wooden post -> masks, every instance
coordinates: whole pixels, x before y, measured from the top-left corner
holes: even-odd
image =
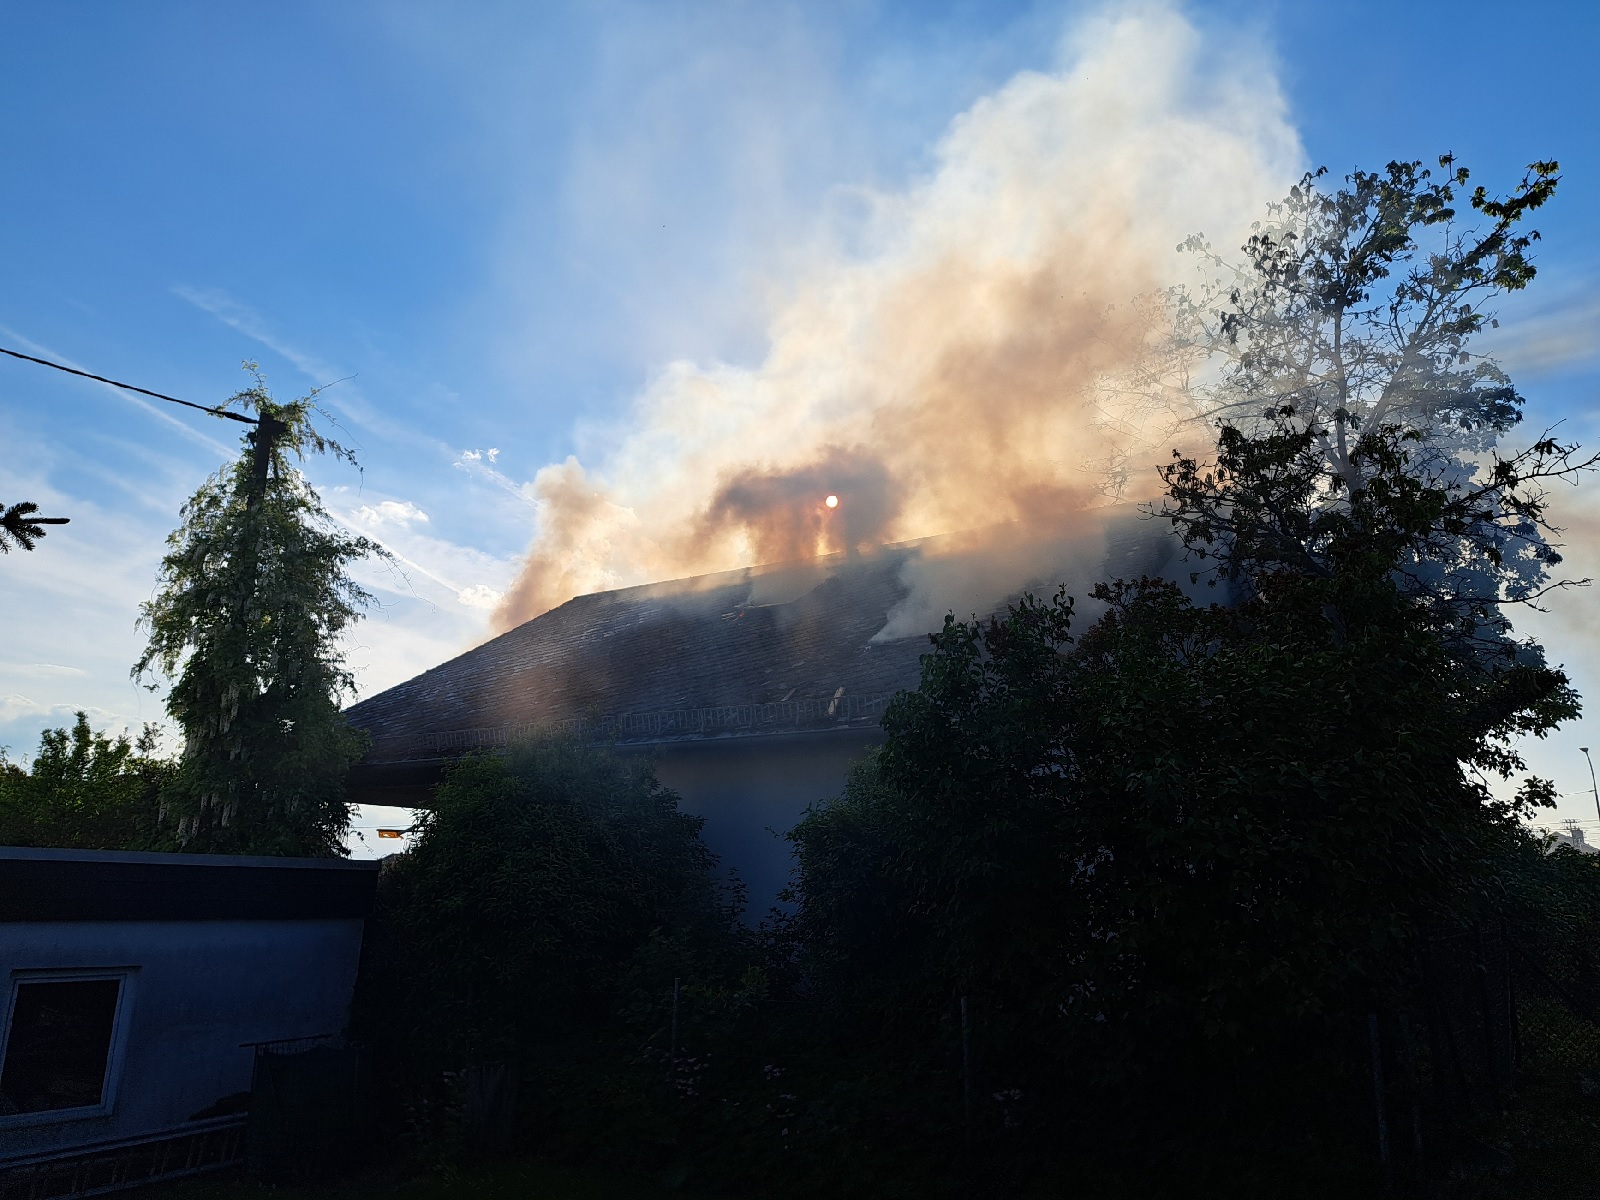
[[[264,494],[274,450],[278,440],[288,429],[287,425],[272,416],[263,413],[256,422],[257,429],[250,436],[252,444],[251,472],[248,503],[253,506]]]
[[[1418,1053],[1410,1016],[1401,1015],[1400,1028],[1405,1065],[1405,1073],[1409,1098],[1415,1171],[1419,1179],[1422,1175],[1424,1146],[1422,1121],[1419,1095],[1421,1073],[1418,1066]]]
[[[968,996],[961,996],[960,1003],[962,1061],[964,1117],[966,1139],[970,1145],[972,1133],[972,1080],[970,1034],[969,1007]]]
[[[1369,1015],[1368,1023],[1378,1132],[1380,1162],[1387,1165],[1390,1157],[1385,1091],[1382,1064],[1382,1055],[1378,1016],[1374,1013]]]
[[[680,988],[680,977],[674,977],[671,1022],[670,1047],[670,1056],[675,1074],[678,1040]]]

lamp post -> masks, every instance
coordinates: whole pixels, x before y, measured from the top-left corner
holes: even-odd
[[[1588,747],[1580,747],[1580,751],[1584,754],[1591,774],[1591,790],[1594,795],[1597,807],[1597,815],[1600,815],[1600,786],[1597,786],[1595,771]]]

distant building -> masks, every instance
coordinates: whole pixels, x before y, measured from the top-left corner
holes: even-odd
[[[1600,848],[1588,843],[1581,827],[1574,821],[1566,821],[1561,830],[1550,834],[1553,844],[1569,846],[1583,854],[1600,854]]]
[[[257,1049],[320,1044],[341,1037],[348,1023],[365,919],[374,898],[378,863],[365,862],[0,848],[0,1196],[70,1196],[239,1162]]]
[[[582,596],[348,710],[350,722],[372,735],[371,751],[351,775],[353,800],[425,808],[444,767],[454,757],[540,731],[558,730],[653,756],[660,780],[680,793],[686,809],[706,817],[706,843],[746,881],[755,915],[760,915],[788,880],[791,854],[782,837],[812,803],[840,794],[851,762],[882,738],[880,718],[895,692],[916,686],[929,638],[948,605],[968,617],[975,602],[987,613],[1006,585],[987,588],[985,574],[997,569],[991,540],[964,553],[913,542],[855,555],[731,572]],[[1179,548],[1157,528],[1120,509],[1118,523],[1098,522],[1089,533],[1011,551],[1009,570],[1030,552],[1040,565],[1035,587],[1048,593],[1071,576],[1081,602],[1094,579],[1173,573]],[[913,591],[929,593],[908,619],[890,620],[918,601]],[[963,608],[963,594],[984,597]]]

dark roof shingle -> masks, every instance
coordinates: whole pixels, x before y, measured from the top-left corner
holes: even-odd
[[[422,674],[349,708],[349,721],[372,736],[368,765],[434,760],[538,731],[561,730],[622,743],[749,735],[878,723],[888,698],[918,681],[920,657],[929,649],[926,634],[875,642],[889,614],[908,593],[903,570],[928,543],[906,543],[856,555],[837,555],[798,564],[749,569],[581,596]],[[1171,556],[1172,544],[1151,527],[1118,520],[1108,541],[1103,573],[1128,576],[1160,570]]]
[[[422,759],[493,744],[539,729],[561,729],[628,742],[766,732],[876,721],[888,696],[918,680],[918,660],[929,644],[923,635],[871,645],[888,612],[907,592],[898,575],[911,549],[889,547],[871,554],[765,570],[754,569],[582,596],[348,710],[350,722],[373,736],[368,763]]]

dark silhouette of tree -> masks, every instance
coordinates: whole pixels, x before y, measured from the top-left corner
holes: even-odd
[[[47,535],[44,526],[68,524],[68,518],[53,518],[36,516],[39,510],[38,505],[30,501],[23,501],[7,506],[0,504],[0,554],[7,553],[14,547],[29,551],[33,550],[38,541]]]
[[[160,730],[148,724],[136,740],[93,731],[84,712],[77,712],[73,728],[44,730],[32,762],[26,771],[0,751],[0,844],[102,850],[171,850],[171,838],[161,819],[161,792],[175,765],[155,753]]]
[[[1323,171],[1307,174],[1255,229],[1238,261],[1222,257],[1197,235],[1184,244],[1211,267],[1214,282],[1198,295],[1177,293],[1180,326],[1222,365],[1216,383],[1201,390],[1203,406],[1244,436],[1274,425],[1290,425],[1307,436],[1321,475],[1311,483],[1336,502],[1365,486],[1356,447],[1364,435],[1390,427],[1411,436],[1407,454],[1417,468],[1486,498],[1497,494],[1494,481],[1482,477],[1482,458],[1523,419],[1524,399],[1505,370],[1473,342],[1497,322],[1495,303],[1527,287],[1537,275],[1531,252],[1540,235],[1522,224],[1553,197],[1560,179],[1556,161],[1533,162],[1509,196],[1499,199],[1481,185],[1468,189],[1470,172],[1447,154],[1439,178],[1417,161],[1391,162],[1380,172],[1356,171],[1331,188]],[[1413,593],[1471,608],[1492,574],[1520,600],[1537,600],[1560,557],[1535,513],[1490,512],[1480,504],[1474,533],[1399,564]],[[1504,634],[1504,623],[1479,610],[1475,630],[1486,642]]]
[[[1366,1014],[1419,1010],[1428,931],[1537,908],[1539,844],[1522,820],[1554,797],[1552,784],[1526,774],[1516,743],[1578,714],[1578,696],[1534,641],[1516,638],[1507,612],[1539,598],[1556,563],[1545,489],[1595,469],[1597,458],[1547,436],[1504,456],[1495,442],[1521,418],[1521,399],[1499,367],[1472,352],[1470,340],[1489,320],[1481,300],[1522,287],[1534,274],[1517,221],[1551,194],[1555,164],[1539,163],[1508,202],[1471,194],[1489,230],[1457,235],[1451,203],[1465,171],[1435,185],[1415,164],[1397,164],[1326,196],[1308,176],[1246,247],[1247,260],[1225,293],[1213,344],[1227,359],[1211,400],[1223,416],[1212,461],[1178,455],[1163,472],[1166,518],[1226,603],[1204,605],[1172,579],[1115,580],[1094,589],[1099,615],[1083,629],[1071,598],[1024,599],[993,621],[945,620],[916,691],[897,696],[883,720],[888,740],[837,801],[815,808],[797,828],[796,956],[812,1002],[831,1014],[836,1035],[887,1081],[909,1073],[963,996],[981,1017],[984,1093],[1028,1097],[1003,1115],[1042,1143],[1081,1129],[1066,1158],[1105,1169],[1108,1193],[1137,1191],[1121,1163],[1204,1192],[1279,1168],[1303,1172],[1314,1148],[1337,1163],[1340,1132],[1321,1105],[1366,1084]]]
[[[679,811],[677,794],[659,784],[649,762],[564,740],[539,740],[511,746],[504,754],[471,756],[452,767],[420,822],[416,842],[386,873],[369,954],[368,1017],[411,1064],[435,1071],[474,1057],[512,1059],[593,1029],[615,1010],[623,979],[643,947],[690,931],[726,928],[731,916],[719,900],[713,857],[698,837],[704,819]]]

